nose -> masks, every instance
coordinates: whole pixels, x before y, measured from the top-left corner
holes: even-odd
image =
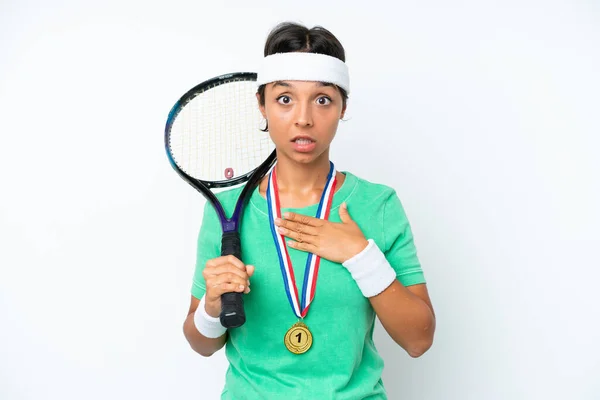
[[[297,109],[296,120],[295,125],[304,127],[308,126],[313,126],[312,111],[310,104],[303,103],[299,103]]]

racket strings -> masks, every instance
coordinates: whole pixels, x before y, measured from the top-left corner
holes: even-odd
[[[254,81],[231,81],[208,89],[198,94],[185,104],[175,118],[171,126],[169,143],[172,156],[179,168],[194,178],[207,181],[223,181],[244,175],[253,170],[270,154],[274,147],[267,133],[261,132],[259,128],[261,117],[255,95],[256,89]]]

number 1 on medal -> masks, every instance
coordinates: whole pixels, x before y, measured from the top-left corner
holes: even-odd
[[[295,354],[300,354],[304,353],[309,350],[312,345],[312,334],[308,328],[305,324],[301,322],[296,322],[286,333],[284,339],[284,343],[287,348],[291,352]],[[297,341],[296,341],[292,338],[297,338]]]

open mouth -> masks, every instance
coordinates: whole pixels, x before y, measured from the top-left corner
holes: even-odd
[[[313,151],[316,147],[316,141],[311,138],[307,136],[297,136],[291,141],[295,150],[300,152],[304,152],[304,153]]]
[[[309,144],[314,143],[314,141],[310,139],[306,138],[299,138],[294,140],[295,143],[301,145],[305,145]]]

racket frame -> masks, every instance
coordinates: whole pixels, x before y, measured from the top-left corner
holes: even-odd
[[[226,188],[247,182],[240,195],[242,199],[247,195],[269,170],[275,162],[275,149],[264,162],[253,170],[245,174],[227,180],[215,181],[209,181],[197,179],[189,175],[178,166],[170,151],[170,132],[174,121],[178,114],[185,106],[188,103],[200,94],[214,87],[231,82],[240,81],[256,81],[258,74],[251,72],[239,72],[235,73],[224,74],[205,81],[197,85],[184,94],[175,104],[170,111],[165,128],[165,148],[170,164],[183,179],[203,195],[213,204],[219,216],[224,233],[238,230],[238,221],[244,205],[238,201],[231,218],[227,218],[225,211],[215,195],[210,189]],[[251,179],[254,174],[256,179]]]
[[[178,166],[170,151],[170,134],[173,123],[181,110],[198,95],[214,87],[231,82],[240,81],[256,81],[257,74],[250,72],[239,72],[221,75],[198,84],[183,95],[170,110],[165,128],[165,134],[164,138],[166,154],[171,165],[181,178],[204,196],[213,206],[218,215],[222,228],[222,236],[221,255],[232,254],[241,260],[241,250],[239,234],[239,228],[243,209],[253,190],[272,167],[276,160],[276,149],[258,167],[247,173],[228,180],[214,181],[209,181],[197,179],[188,174]],[[230,328],[241,326],[245,321],[242,293],[236,292],[222,294],[222,308],[220,319],[223,326]],[[225,188],[238,185],[246,182],[241,192],[231,217],[227,218],[223,207],[211,189]],[[237,314],[229,312],[233,309]]]

